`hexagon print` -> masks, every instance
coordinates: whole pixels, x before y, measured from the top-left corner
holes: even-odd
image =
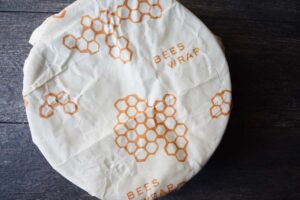
[[[39,113],[41,118],[47,119],[53,116],[58,107],[62,107],[63,112],[68,115],[73,115],[78,112],[78,106],[75,102],[71,100],[71,96],[64,91],[62,91],[58,93],[48,93],[44,96],[44,100],[43,104],[39,107]]]
[[[165,144],[163,147],[166,156],[171,156],[177,159],[177,161],[182,162],[186,161],[188,155],[187,152],[188,140],[186,136],[189,128],[183,123],[177,121],[176,116],[177,111],[175,107],[176,101],[176,96],[169,94],[165,95],[162,100],[157,100],[152,107],[143,99],[138,96],[133,94],[134,95],[129,95],[116,101],[114,105],[118,113],[116,117],[116,123],[114,130],[116,136],[115,143],[118,148],[122,148],[138,162],[145,162],[151,156],[155,156],[157,153],[159,148],[159,140],[163,140]]]
[[[231,111],[232,100],[231,99],[231,91],[229,90],[223,90],[223,91],[216,93],[211,99],[211,101],[210,114],[213,119],[216,119],[223,115],[224,116],[229,116],[229,115]]]
[[[160,0],[121,0],[116,9],[112,11],[107,9],[100,10],[97,16],[85,15],[81,17],[80,24],[82,30],[80,35],[76,36],[72,34],[68,34],[63,37],[62,40],[63,45],[68,49],[77,51],[83,54],[88,54],[92,55],[100,52],[102,45],[107,45],[109,56],[113,59],[121,61],[124,64],[129,63],[133,57],[133,51],[130,45],[129,39],[127,37],[119,35],[118,30],[121,24],[127,22],[137,24],[148,18],[154,20],[161,18],[163,14],[163,9],[160,3]],[[105,44],[100,44],[99,37],[104,37]]]

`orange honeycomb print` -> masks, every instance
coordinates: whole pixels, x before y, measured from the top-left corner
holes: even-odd
[[[231,108],[231,91],[229,90],[223,90],[223,91],[214,95],[211,100],[212,105],[210,109],[210,114],[212,118],[217,118],[221,116],[222,115],[227,116],[230,114]]]
[[[158,140],[162,140],[165,142],[164,149],[166,155],[174,157],[180,162],[185,162],[188,155],[186,150],[188,143],[186,136],[188,129],[186,125],[176,120],[176,111],[175,107],[176,101],[176,97],[170,94],[166,94],[162,100],[157,100],[152,107],[143,99],[135,95],[130,95],[116,101],[114,105],[118,112],[117,118],[117,122],[114,128],[116,136],[115,143],[120,148],[124,148],[129,155],[132,155],[137,162],[145,162],[149,156],[155,156],[159,148]]]
[[[145,18],[157,19],[161,17],[163,12],[160,2],[160,0],[121,0],[121,4],[117,6],[116,10],[112,11],[105,9],[99,11],[98,16],[94,17],[87,15],[81,17],[81,21],[82,31],[78,37],[71,34],[65,35],[63,38],[63,45],[67,48],[71,50],[75,50],[81,53],[90,54],[95,54],[99,52],[101,46],[97,40],[99,36],[105,36],[105,44],[109,49],[109,54],[111,58],[118,60],[125,64],[131,61],[133,56],[133,52],[129,45],[129,40],[124,36],[120,36],[116,31],[123,21],[127,21],[134,23],[141,23]]]
[[[66,10],[62,10],[61,12],[52,16],[52,17],[56,19],[60,19],[64,18],[66,14]]]
[[[74,115],[78,110],[78,105],[72,101],[70,95],[63,91],[57,94],[52,93],[48,93],[45,97],[44,102],[40,107],[39,109],[40,115],[41,117],[46,119],[52,117],[54,114],[56,106],[57,107],[62,107],[64,112],[65,113],[69,115]]]

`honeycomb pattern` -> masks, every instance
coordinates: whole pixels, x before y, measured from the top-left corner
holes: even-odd
[[[61,12],[52,16],[52,17],[56,19],[60,19],[64,18],[66,14],[66,10],[62,10]]]
[[[212,105],[210,109],[210,114],[212,118],[217,118],[221,116],[222,115],[227,116],[230,114],[231,108],[231,91],[229,90],[224,90],[221,92],[217,93],[212,97],[211,101]]]
[[[47,94],[44,99],[44,103],[41,105],[39,109],[40,115],[43,118],[49,118],[53,116],[56,107],[61,106],[63,109],[64,113],[68,114],[69,115],[74,115],[78,110],[78,105],[72,101],[70,95],[63,91],[57,94],[51,93],[49,93]]]
[[[124,148],[128,154],[133,156],[137,162],[145,162],[150,155],[155,156],[159,148],[158,140],[161,139],[165,141],[164,150],[167,155],[175,157],[180,162],[184,162],[188,155],[186,150],[188,143],[186,136],[188,129],[186,125],[177,121],[176,118],[176,111],[175,107],[176,101],[176,97],[170,94],[166,94],[162,100],[157,100],[152,107],[143,99],[135,95],[130,95],[116,101],[114,105],[118,112],[117,118],[117,122],[114,128],[114,131],[116,135],[115,143],[120,148]]]
[[[109,49],[109,54],[111,58],[120,60],[121,62],[125,64],[131,61],[133,56],[133,52],[129,45],[129,40],[124,36],[119,36],[116,30],[121,24],[124,21],[129,21],[133,23],[139,23],[148,17],[148,18],[157,19],[161,17],[163,12],[160,2],[160,0],[119,0],[120,4],[117,6],[116,10],[112,11],[106,9],[100,10],[98,16],[94,17],[87,15],[81,17],[81,21],[82,31],[80,36],[76,37],[71,34],[65,35],[63,38],[63,45],[71,50],[76,50],[81,53],[94,54],[98,53],[100,50],[100,45],[97,40],[99,36],[105,36],[105,43]]]

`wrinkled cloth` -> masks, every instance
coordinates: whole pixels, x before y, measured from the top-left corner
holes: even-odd
[[[53,168],[70,181],[92,195],[104,200],[155,199],[179,188],[201,170],[219,144],[227,124],[231,106],[231,87],[229,70],[223,51],[215,37],[203,23],[176,0],[101,0],[78,0],[59,13],[50,17],[33,32],[29,42],[34,46],[24,64],[24,74],[23,93],[27,115],[33,141]]]

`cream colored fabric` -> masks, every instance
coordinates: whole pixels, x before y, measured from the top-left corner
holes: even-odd
[[[52,167],[69,180],[92,195],[104,200],[145,199],[154,199],[180,187],[201,169],[215,150],[221,139],[227,124],[231,103],[231,90],[229,70],[223,53],[215,37],[201,21],[176,1],[172,0],[78,0],[58,14],[50,17],[33,32],[30,43],[34,45],[24,65],[24,84],[23,93],[26,104],[26,110],[33,140]]]

